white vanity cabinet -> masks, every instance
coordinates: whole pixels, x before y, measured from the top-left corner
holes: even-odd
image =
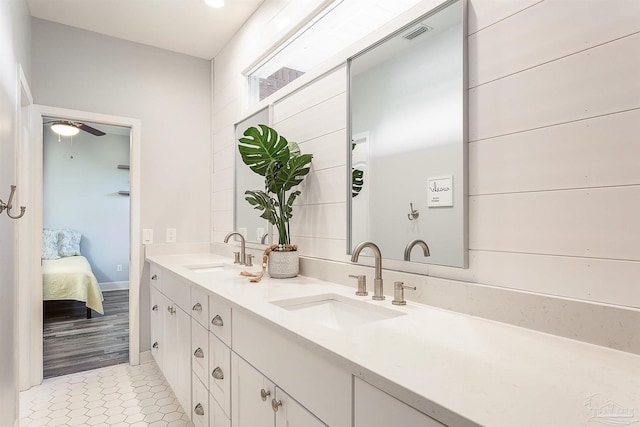
[[[188,313],[166,294],[175,295],[180,287],[186,286],[175,277],[162,273],[161,269],[152,264],[150,269],[151,275],[150,291],[151,299],[151,352],[167,381],[173,390],[182,407],[186,410],[191,407],[191,319]]]
[[[276,326],[246,311],[237,310],[233,315],[233,339],[232,370],[234,381],[241,375],[238,370],[242,364],[234,361],[239,356],[265,376],[296,399],[295,401],[284,395],[280,400],[293,402],[303,410],[288,410],[282,411],[292,417],[303,417],[303,413],[310,415],[308,423],[296,424],[301,426],[328,425],[332,427],[352,427],[352,373],[316,347],[310,348],[307,342],[300,342],[292,336],[280,331]],[[234,427],[247,427],[252,426],[234,418],[238,416],[242,416],[246,413],[240,406],[244,400],[250,401],[245,392],[252,396],[260,391],[247,391],[240,381],[236,387],[232,384],[232,422]],[[280,395],[275,391],[271,391],[271,399]],[[315,417],[323,422],[319,424],[314,424]]]
[[[367,383],[359,378],[355,378],[354,403],[354,427],[394,427],[398,426],[407,427],[446,427],[445,425],[411,407],[392,396]]]
[[[327,427],[306,409],[234,352],[232,356],[232,369],[234,373],[232,388],[234,393],[232,427]]]

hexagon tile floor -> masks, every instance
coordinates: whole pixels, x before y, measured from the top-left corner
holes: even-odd
[[[181,408],[175,396],[154,361],[136,366],[124,364],[48,379],[40,385],[20,394],[20,427],[57,426],[69,427],[80,426],[105,427],[189,427],[193,426]]]

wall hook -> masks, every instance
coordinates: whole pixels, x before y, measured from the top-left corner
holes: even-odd
[[[26,211],[26,207],[22,206],[20,208],[20,214],[17,216],[13,216],[10,212],[12,209],[12,200],[14,196],[16,189],[16,185],[11,185],[10,187],[11,191],[7,204],[0,200],[0,214],[6,209],[7,216],[8,216],[12,219],[18,219],[22,217]]]
[[[410,208],[411,212],[408,215],[408,219],[411,221],[417,219],[419,216],[419,211],[413,209],[413,205],[414,204],[410,203]]]

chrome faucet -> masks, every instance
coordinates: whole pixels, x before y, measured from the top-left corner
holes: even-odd
[[[429,257],[430,255],[430,251],[428,246],[426,242],[422,240],[418,239],[416,239],[411,241],[406,245],[404,253],[404,261],[410,261],[411,252],[414,246],[418,245],[419,246],[423,249],[423,253],[425,257]]]
[[[382,267],[382,257],[381,252],[378,246],[372,242],[366,241],[360,243],[354,248],[351,259],[351,262],[357,262],[361,251],[367,247],[371,249],[374,255],[375,263],[374,294],[372,299],[377,300],[384,300],[383,290]]]
[[[245,266],[246,262],[246,252],[245,241],[244,237],[241,233],[237,232],[231,232],[226,235],[224,239],[224,243],[228,243],[229,238],[235,235],[240,237],[241,244],[240,253],[240,264]]]

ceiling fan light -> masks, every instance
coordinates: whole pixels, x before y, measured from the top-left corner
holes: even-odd
[[[52,124],[51,129],[56,133],[63,136],[73,136],[79,133],[79,129],[76,127],[70,124],[62,122],[60,122]]]
[[[220,8],[224,7],[224,0],[203,0],[206,5],[213,8]]]

